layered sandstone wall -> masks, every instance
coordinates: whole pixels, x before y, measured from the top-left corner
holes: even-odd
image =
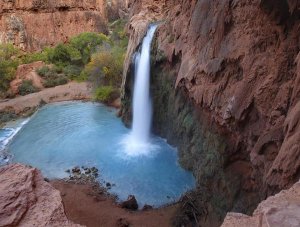
[[[237,213],[228,213],[221,227],[267,227],[271,226],[290,227],[298,227],[300,224],[300,182],[296,182],[289,190],[284,190],[274,196],[270,196],[267,200],[262,201],[254,212],[252,216],[248,216],[243,214]]]
[[[31,51],[38,50],[46,46],[52,46],[60,42],[65,42],[71,37],[83,32],[107,32],[106,0],[85,0],[81,1],[73,0],[45,0],[4,0],[0,2],[0,42],[10,42],[18,46],[24,50]]]
[[[41,173],[37,169],[19,164],[10,164],[12,165],[7,165],[0,168],[0,226],[53,226],[80,227],[80,225],[77,225],[68,220],[65,214],[61,196],[59,191],[52,187],[49,183],[45,181]]]
[[[123,120],[130,122],[130,99],[132,91],[132,79],[130,67],[132,55],[139,45],[149,23],[155,20],[162,21],[154,43],[152,61],[153,70],[152,77],[152,88],[154,107],[154,130],[162,135],[179,148],[180,162],[187,168],[192,170],[197,179],[199,187],[194,194],[199,213],[218,213],[214,218],[220,223],[226,212],[230,210],[251,213],[259,202],[268,196],[290,187],[299,179],[300,169],[300,83],[300,73],[299,2],[291,0],[279,1],[261,0],[249,1],[215,0],[181,1],[177,0],[151,1],[138,0],[133,2],[130,23],[128,27],[131,34],[124,74],[123,93]]]

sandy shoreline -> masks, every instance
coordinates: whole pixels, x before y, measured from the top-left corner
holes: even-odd
[[[0,100],[0,128],[7,122],[15,120],[19,118],[25,118],[30,116],[35,113],[38,108],[45,104],[54,103],[54,102],[71,101],[81,100],[90,101],[92,98],[92,87],[89,83],[85,82],[80,83],[76,82],[70,82],[70,83],[51,88],[43,89],[42,91],[24,96],[19,96],[12,99]]]
[[[91,100],[92,96],[91,85],[85,82],[80,83],[74,82],[67,83],[68,84],[42,90],[42,91],[24,96],[19,96],[13,99],[5,100],[0,103],[0,112],[11,111],[16,114],[20,114],[30,109],[37,107],[42,103],[50,103],[63,101],[80,100]]]
[[[146,211],[130,211],[119,207],[116,203],[113,198],[104,193],[99,192],[93,185],[87,184],[79,184],[68,182],[61,180],[54,180],[50,182],[53,187],[60,191],[64,206],[66,215],[67,215],[68,219],[78,224],[84,225],[88,227],[105,226],[143,226],[147,227],[166,226],[171,226],[171,221],[176,212],[177,205],[173,205],[163,208]]]

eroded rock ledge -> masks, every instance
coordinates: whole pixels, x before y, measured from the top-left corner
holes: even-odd
[[[60,42],[65,42],[71,37],[83,32],[107,32],[106,0],[85,0],[81,1],[73,0],[62,1],[62,0],[47,1],[41,0],[2,0],[0,3],[0,42],[10,42],[27,51],[32,51],[39,50],[45,46],[54,45]]]
[[[138,47],[148,24],[155,20],[163,21],[157,32],[154,42],[152,58],[152,88],[154,111],[154,130],[179,148],[180,163],[188,169],[192,170],[197,179],[198,187],[190,196],[198,211],[184,212],[182,220],[192,219],[194,223],[200,222],[204,226],[215,226],[220,224],[228,211],[241,212],[251,214],[259,202],[283,189],[287,189],[299,180],[300,168],[300,101],[300,69],[299,10],[299,1],[285,0],[281,1],[261,0],[254,1],[206,0],[181,1],[177,0],[155,1],[138,0],[133,2],[129,30],[131,35],[124,74],[122,115],[125,122],[129,123],[131,118],[130,104],[132,95],[132,80],[130,62],[133,53]]]
[[[243,214],[237,213],[228,213],[221,227],[265,227],[270,226],[277,227],[296,227],[300,226],[300,181],[293,186],[293,187],[288,190],[285,190],[275,195],[270,197],[266,200],[260,203],[254,213],[251,217]]]
[[[39,170],[31,167],[18,164],[12,164],[0,168],[0,226],[64,226],[73,227],[80,226],[69,221],[65,215],[61,197],[59,191],[55,189],[48,183],[43,178]]]

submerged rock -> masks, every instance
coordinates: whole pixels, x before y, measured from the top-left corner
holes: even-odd
[[[129,195],[127,200],[121,203],[120,206],[123,208],[131,210],[137,210],[138,208],[137,200],[136,199],[134,195]]]
[[[59,191],[55,189],[48,183],[44,179],[39,170],[31,167],[18,164],[12,164],[0,168],[0,226],[80,226],[73,223],[68,220],[65,214]]]

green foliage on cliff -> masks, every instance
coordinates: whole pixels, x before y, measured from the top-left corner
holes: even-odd
[[[69,80],[83,81],[88,80],[92,81],[95,87],[104,86],[112,86],[114,89],[120,87],[124,58],[128,42],[128,38],[124,30],[126,21],[122,20],[118,20],[110,24],[110,35],[108,36],[101,33],[86,32],[78,35],[70,39],[69,43],[61,43],[54,47],[45,47],[42,51],[31,53],[26,53],[16,48],[11,44],[0,44],[0,97],[6,97],[10,82],[14,79],[17,67],[22,64],[27,64],[38,61],[42,61],[52,66],[42,68],[37,71],[40,76],[44,78],[44,86],[50,87],[65,83]],[[23,85],[28,87],[29,83],[27,82]],[[103,91],[109,91],[106,87]]]
[[[19,90],[19,94],[23,96],[29,94],[37,92],[38,90],[37,88],[33,86],[33,84],[31,80],[24,80],[18,88]]]
[[[111,43],[111,40],[105,35],[101,33],[91,33],[87,32],[79,35],[75,37],[70,40],[70,46],[74,48],[79,51],[81,60],[81,62],[83,65],[87,64],[90,60],[92,54],[96,52],[99,47],[104,43]]]
[[[19,65],[19,61],[20,60],[15,57],[19,52],[19,50],[15,48],[12,44],[0,44],[0,97],[3,96],[9,87],[9,84],[11,80],[15,77],[15,73],[18,65]]]
[[[97,88],[94,93],[94,98],[97,102],[98,101],[106,103],[110,103],[111,102],[119,96],[119,91],[115,88],[111,86],[101,86]]]
[[[37,73],[44,79],[43,86],[47,88],[65,84],[68,82],[68,78],[63,74],[60,72],[62,72],[60,68],[58,67],[51,67],[45,66],[37,70]]]
[[[105,86],[109,85],[110,86],[119,87],[121,82],[123,65],[124,59],[124,55],[121,49],[117,47],[115,47],[110,50],[97,53],[93,55],[91,61],[86,65],[85,70],[89,77],[96,85],[101,86]]]
[[[122,20],[118,20],[110,24],[110,34],[109,38],[110,42],[108,42],[100,47],[97,52],[93,54],[89,63],[85,67],[84,71],[90,80],[94,85],[96,87],[94,96],[96,100],[104,102],[108,102],[113,100],[113,98],[117,98],[122,79],[123,64],[124,62],[126,51],[128,43],[128,38],[126,33],[124,29],[126,21]]]

